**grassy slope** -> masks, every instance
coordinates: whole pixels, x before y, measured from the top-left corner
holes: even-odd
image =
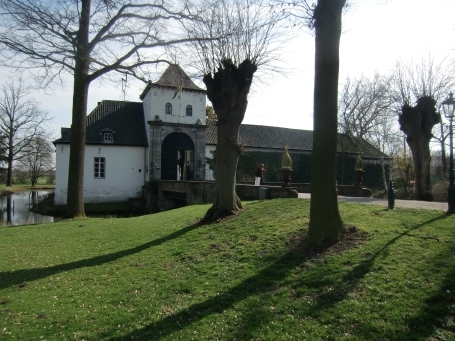
[[[124,219],[95,219],[59,222],[47,225],[0,228],[0,340],[334,340],[445,340],[455,339],[455,218],[436,211],[398,209],[390,212],[376,206],[339,203],[344,222],[354,224],[367,233],[366,243],[339,254],[306,256],[300,251],[299,238],[307,229],[309,217],[309,200],[286,199],[250,203],[245,213],[233,219],[209,226],[199,226],[193,223],[206,212],[208,206],[192,206],[153,215]]]

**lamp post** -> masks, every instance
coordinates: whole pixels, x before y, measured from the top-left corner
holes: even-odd
[[[450,124],[450,129],[449,133],[450,143],[450,156],[449,177],[448,200],[448,209],[447,214],[455,214],[455,194],[454,177],[453,154],[453,120],[455,112],[455,101],[453,97],[453,93],[450,93],[448,98],[442,104],[443,109],[445,117],[449,118]]]

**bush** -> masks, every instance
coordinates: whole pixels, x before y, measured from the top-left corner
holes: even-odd
[[[444,178],[440,178],[439,180],[432,185],[432,188],[434,201],[441,202],[447,202],[448,198],[448,190],[449,182],[448,180]]]

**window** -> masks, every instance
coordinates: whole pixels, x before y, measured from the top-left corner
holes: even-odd
[[[192,116],[192,107],[191,105],[187,105],[186,108],[186,116]]]
[[[172,115],[172,104],[170,103],[166,103],[165,108],[165,114],[168,115]]]
[[[104,178],[105,178],[105,158],[103,157],[95,157],[94,160],[94,177],[99,179]]]
[[[113,143],[113,134],[110,132],[104,132],[103,135],[103,142],[106,143]]]

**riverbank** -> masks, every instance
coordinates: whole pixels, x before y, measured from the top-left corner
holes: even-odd
[[[105,216],[128,217],[138,216],[150,213],[145,206],[133,206],[126,202],[113,202],[109,203],[96,203],[84,204],[84,209],[87,216]],[[59,217],[65,216],[66,210],[66,205],[54,205],[54,195],[51,193],[33,207],[32,211],[37,213]]]
[[[46,185],[36,186],[32,186],[26,185],[28,186],[4,186],[0,187],[0,196],[2,195],[6,195],[28,190],[54,190],[55,186]]]

